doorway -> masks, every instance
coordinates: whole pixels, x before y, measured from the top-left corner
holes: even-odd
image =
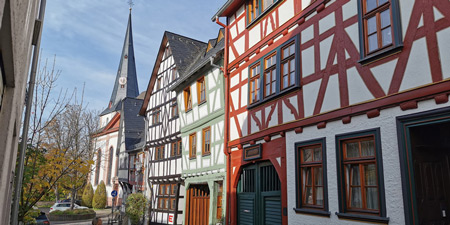
[[[210,195],[210,191],[208,185],[191,185],[187,191],[186,208],[186,218],[185,225],[209,225],[209,213]]]
[[[238,208],[237,206],[238,214],[238,224],[243,225],[277,225],[282,224],[281,195],[281,183],[274,166],[269,162],[264,162],[262,163],[254,164],[243,168],[237,188]]]
[[[402,165],[402,177],[406,218],[407,223],[411,224],[426,225],[445,225],[450,224],[450,112],[445,113],[439,110],[437,114],[419,114],[414,117],[407,117],[402,121],[401,117],[399,121],[399,130],[402,137],[400,140],[400,153]]]

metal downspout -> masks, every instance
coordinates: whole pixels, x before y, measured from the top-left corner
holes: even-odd
[[[22,130],[22,139],[20,145],[20,151],[18,159],[19,163],[16,173],[14,189],[12,212],[10,224],[14,225],[18,225],[19,203],[19,198],[21,195],[21,189],[23,180],[25,152],[27,147],[28,134],[30,117],[35,86],[36,75],[38,60],[39,59],[40,45],[42,33],[46,4],[46,0],[41,0],[40,5],[40,9],[38,19],[41,23],[38,31],[35,30],[34,32],[38,32],[37,36],[37,40],[34,46],[33,56],[32,61],[29,84],[28,90],[26,94],[26,102],[25,115],[24,122]]]

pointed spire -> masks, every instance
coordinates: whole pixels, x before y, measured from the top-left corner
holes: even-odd
[[[127,97],[137,97],[139,94],[137,77],[136,70],[134,51],[132,30],[131,9],[132,3],[134,2],[130,1],[130,12],[128,22],[122,53],[118,70],[115,82],[113,91],[111,97],[108,108],[112,108],[121,100]]]

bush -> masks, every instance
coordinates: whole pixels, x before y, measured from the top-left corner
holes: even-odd
[[[24,223],[27,224],[36,224],[36,222],[35,218],[39,216],[41,211],[40,210],[36,208],[33,208],[31,209],[25,214],[24,219]]]
[[[133,225],[138,224],[139,224],[140,219],[142,218],[146,211],[147,205],[147,200],[143,194],[141,193],[134,193],[130,195],[129,195],[126,201],[126,209],[125,211],[130,220]]]
[[[85,187],[83,192],[82,199],[82,205],[87,207],[91,208],[92,206],[93,201],[94,193],[92,186],[90,183],[91,182],[88,182]]]
[[[92,207],[96,209],[104,209],[106,205],[107,200],[106,187],[103,181],[101,181],[99,185],[98,185],[93,198]]]
[[[82,215],[91,214],[95,214],[95,211],[91,209],[75,209],[73,210],[67,210],[63,211],[57,210],[51,212],[50,215]]]

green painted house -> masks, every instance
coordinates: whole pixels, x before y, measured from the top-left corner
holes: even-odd
[[[214,224],[222,222],[225,215],[225,207],[226,157],[224,153],[224,80],[222,71],[224,43],[224,30],[220,29],[216,39],[210,39],[204,51],[194,56],[188,70],[180,76],[179,80],[170,88],[177,92],[177,100],[179,108],[179,116],[182,145],[182,177],[184,181],[186,190],[184,211],[184,224]]]

